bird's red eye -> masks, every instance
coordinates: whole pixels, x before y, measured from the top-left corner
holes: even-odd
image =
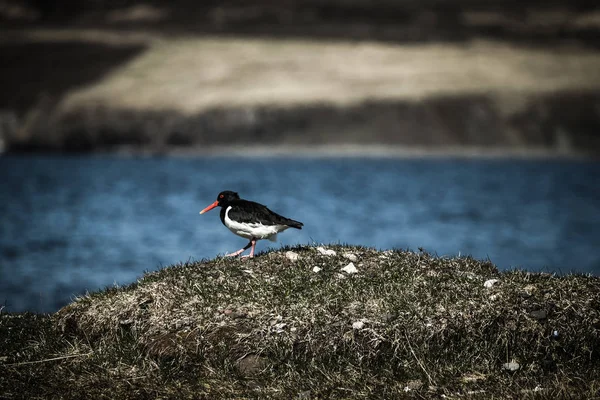
[[[219,197],[219,198],[223,198],[225,196],[221,194]]]

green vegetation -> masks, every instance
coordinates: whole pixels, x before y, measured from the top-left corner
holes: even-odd
[[[382,252],[362,247],[330,246],[337,254],[325,255],[314,247],[299,247],[264,253],[253,259],[217,259],[171,266],[145,275],[136,283],[123,288],[113,288],[83,296],[51,316],[1,314],[0,321],[0,398],[279,398],[283,399],[346,398],[497,398],[596,398],[600,392],[600,278],[580,275],[559,276],[521,271],[500,272],[490,263],[467,258],[438,258],[423,252],[390,251]],[[341,270],[352,262],[358,272]]]

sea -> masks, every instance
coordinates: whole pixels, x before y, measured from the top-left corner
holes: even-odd
[[[501,270],[520,269],[560,274],[577,273],[600,276],[600,162],[587,160],[461,157],[335,157],[300,155],[265,157],[222,156],[71,155],[8,154],[0,156],[0,311],[52,313],[79,296],[113,286],[124,286],[137,280],[146,272],[182,262],[210,259],[245,246],[248,240],[233,235],[219,220],[219,210],[198,214],[223,190],[237,191],[241,197],[263,203],[273,211],[304,223],[303,230],[290,229],[280,234],[278,242],[260,241],[256,248],[260,252],[292,245],[350,244],[382,249],[424,250],[441,257],[470,256],[495,263]]]

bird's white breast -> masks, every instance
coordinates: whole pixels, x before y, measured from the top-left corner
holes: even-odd
[[[285,225],[264,225],[258,222],[238,222],[230,219],[228,214],[232,207],[230,205],[226,210],[224,220],[225,226],[237,235],[249,239],[255,238],[258,239],[268,239],[272,241],[276,241],[276,234],[283,231],[289,227]]]

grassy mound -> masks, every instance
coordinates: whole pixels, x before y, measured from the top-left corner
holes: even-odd
[[[82,297],[51,316],[5,314],[0,317],[0,383],[4,398],[36,397],[89,398],[431,398],[449,397],[592,398],[600,392],[600,278],[578,275],[558,276],[520,271],[500,272],[490,263],[467,258],[437,258],[422,252],[380,251],[356,247],[331,246],[336,255],[309,246],[265,253],[252,260],[223,259],[181,264],[150,273],[128,287],[102,291]]]

